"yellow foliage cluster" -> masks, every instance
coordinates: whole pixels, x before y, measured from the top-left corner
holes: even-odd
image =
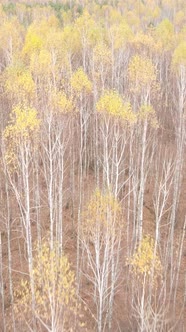
[[[77,29],[75,29],[75,26],[71,24],[71,25],[66,25],[62,31],[61,39],[61,43],[63,50],[64,50],[68,53],[73,54],[80,50],[80,37],[78,33]]]
[[[91,93],[92,89],[92,85],[91,82],[86,74],[83,69],[83,68],[79,67],[73,74],[71,80],[71,85],[74,91],[78,94],[80,94],[84,92],[87,93]]]
[[[156,79],[156,71],[154,66],[152,62],[149,58],[141,56],[142,55],[134,55],[130,60],[128,69],[129,79],[131,81],[133,85],[138,87],[139,89],[144,87],[147,86],[152,86],[153,83]]]
[[[111,52],[109,48],[105,43],[101,42],[98,42],[94,48],[93,53],[94,51],[94,57],[95,63],[99,65],[99,63],[104,64],[111,64]]]
[[[147,235],[142,238],[142,239],[137,249],[133,255],[129,260],[130,265],[132,266],[132,270],[134,274],[138,277],[143,279],[144,276],[151,276],[153,281],[156,282],[157,278],[161,275],[162,271],[162,267],[160,259],[157,253],[155,253],[155,247],[154,240],[151,236]]]
[[[30,72],[24,68],[17,66],[8,67],[5,73],[5,89],[8,94],[12,95],[13,98],[19,102],[24,102],[28,100],[30,98],[34,96],[35,90],[35,84],[32,78],[32,76]]]
[[[133,37],[132,42],[132,43],[134,46],[138,51],[143,50],[141,51],[147,50],[149,54],[159,50],[160,49],[160,45],[157,41],[155,42],[154,38],[152,33],[145,34],[144,32],[139,32]]]
[[[138,114],[138,118],[139,120],[143,120],[148,119],[152,127],[157,128],[158,128],[158,121],[156,115],[156,113],[154,109],[151,105],[145,104],[141,106],[139,111]]]
[[[37,75],[39,76],[48,77],[51,71],[51,63],[52,61],[50,52],[44,49],[43,49],[38,53],[33,53],[31,54],[30,63],[30,69],[32,73]]]
[[[67,113],[72,112],[75,108],[75,107],[72,100],[68,98],[64,91],[60,91],[58,92],[53,92],[51,96],[51,108],[54,108],[55,112],[63,113]]]
[[[25,106],[17,106],[11,111],[10,121],[8,125],[3,132],[3,136],[5,140],[6,144],[6,152],[5,156],[6,162],[9,167],[16,168],[17,156],[17,150],[21,145],[23,143],[27,142],[31,139],[33,140],[37,135],[40,125],[40,121],[38,118],[36,109]]]
[[[31,108],[26,106],[17,106],[12,110],[10,124],[5,128],[4,135],[5,138],[9,138],[16,139],[17,137],[26,138],[27,138],[35,132],[35,134],[38,130],[40,125],[40,121],[37,116],[37,111],[35,108]]]
[[[133,10],[126,10],[125,16],[126,20],[130,27],[133,27],[133,30],[138,31],[140,26],[140,19]]]
[[[41,37],[34,31],[33,31],[32,27],[30,27],[27,32],[25,40],[25,43],[23,49],[23,55],[29,56],[37,51],[41,50],[43,45],[43,41]]]
[[[123,102],[123,100],[119,93],[113,90],[110,91],[106,90],[97,103],[96,107],[99,112],[105,112],[112,116],[117,116],[124,120],[128,121],[129,123],[133,123],[136,121],[136,117],[134,113],[132,111],[131,104],[128,102]]]
[[[109,32],[111,36],[111,42],[112,40],[114,41],[113,44],[115,50],[118,50],[124,47],[129,40],[133,37],[133,33],[131,29],[125,20],[123,19],[121,23],[119,25],[117,24],[113,24],[111,27]]]
[[[34,312],[36,318],[40,318],[47,326],[51,327],[52,315],[54,315],[53,319],[57,319],[59,325],[57,331],[68,322],[69,316],[71,314],[76,314],[78,309],[78,305],[75,288],[75,275],[71,268],[69,261],[66,255],[58,253],[58,244],[56,243],[53,250],[51,250],[49,244],[45,241],[43,241],[41,246],[36,247],[36,255],[33,261],[33,267],[34,293],[34,299],[35,303]],[[19,288],[15,293],[16,301],[16,312],[21,318],[27,315],[31,314],[32,306],[32,299],[30,282],[26,280],[22,280]]]
[[[53,290],[55,285],[55,293],[53,295],[58,303],[64,305],[68,305],[71,300],[75,301],[75,289],[74,285],[75,279],[74,273],[71,269],[70,264],[67,257],[63,254],[58,254],[57,249],[57,244],[52,251],[47,243],[43,243],[41,248],[37,248],[37,256],[34,261],[33,275],[38,291],[35,292],[38,296],[38,300],[40,299],[41,304],[45,305],[49,300],[50,294],[52,295]],[[39,291],[40,287],[43,291]]]
[[[185,67],[186,69],[186,41],[184,41],[180,43],[175,50],[173,54],[172,59],[173,66],[177,67],[181,66],[180,65]]]
[[[174,40],[174,29],[173,24],[167,19],[163,19],[157,27],[156,29],[155,36],[156,39],[161,42],[161,50],[169,50],[173,46]]]
[[[151,0],[147,2],[145,8],[145,13],[147,13],[147,20],[152,21],[150,20],[154,21],[153,20],[158,18],[161,13],[161,11],[159,7],[155,4],[153,6],[153,2],[152,4]],[[145,16],[144,17],[145,19]]]
[[[92,46],[96,44],[96,43],[100,38],[100,32],[98,28],[97,27],[96,23],[92,17],[86,9],[85,9],[80,17],[77,18],[75,22],[75,28],[77,32],[78,30],[79,36],[79,40],[81,40],[82,46],[85,42],[88,45]]]
[[[123,226],[122,219],[122,214],[121,207],[119,203],[109,191],[104,194],[101,193],[99,189],[96,189],[91,198],[83,215],[82,231],[83,235],[91,239],[95,239],[98,234],[108,235],[113,236],[117,236],[117,232],[121,231]]]
[[[179,10],[175,15],[174,20],[175,27],[176,26],[181,26],[183,23],[184,25],[185,17],[184,11]]]

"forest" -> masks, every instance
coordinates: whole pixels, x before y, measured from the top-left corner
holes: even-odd
[[[182,0],[27,0],[13,1],[0,0],[0,332],[185,332],[186,326],[186,2]]]

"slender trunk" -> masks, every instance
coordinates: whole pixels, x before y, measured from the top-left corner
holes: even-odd
[[[2,312],[2,327],[4,332],[6,332],[6,327],[5,310],[5,306],[4,289],[4,285],[3,270],[2,247],[2,234],[0,231],[0,284],[1,298],[2,306],[1,304]]]
[[[13,331],[15,331],[15,326],[14,307],[14,295],[13,291],[12,272],[12,262],[11,243],[11,222],[10,205],[10,201],[8,189],[8,184],[6,180],[5,184],[6,192],[7,214],[6,216],[7,220],[7,233],[8,251],[8,266],[9,284],[10,297],[11,305],[12,323],[13,323],[12,328],[13,326]]]
[[[142,140],[141,144],[142,148],[141,154],[140,171],[139,187],[138,200],[138,213],[137,217],[138,231],[138,237],[140,241],[142,239],[143,227],[143,204],[144,200],[145,182],[145,160],[146,144],[147,126],[147,118],[144,123],[143,130]]]

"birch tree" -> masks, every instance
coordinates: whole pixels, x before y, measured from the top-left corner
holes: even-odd
[[[114,305],[114,295],[118,286],[118,280],[120,272],[120,267],[119,263],[121,247],[122,231],[124,224],[122,220],[121,208],[119,204],[112,194],[107,190],[103,195],[97,188],[89,202],[84,212],[81,227],[81,237],[82,253],[84,268],[83,273],[85,278],[90,282],[93,287],[92,293],[89,289],[89,291],[94,300],[96,308],[96,321],[97,329],[99,332],[112,329],[112,317]]]
[[[25,106],[17,106],[12,110],[10,122],[4,132],[5,154],[4,158],[8,166],[8,179],[14,192],[19,208],[20,214],[20,218],[22,222],[23,232],[23,236],[25,233],[25,239],[27,251],[28,265],[31,286],[32,302],[32,310],[34,307],[34,291],[33,268],[32,242],[31,215],[32,202],[30,178],[32,171],[32,161],[34,150],[34,146],[36,143],[40,122],[38,118],[36,109]]]
[[[68,258],[63,253],[59,253],[57,241],[51,250],[49,243],[43,240],[41,247],[36,248],[35,252],[36,252],[33,262],[33,276],[35,284],[35,291],[34,296],[35,298],[34,315],[36,319],[37,329],[39,332],[44,328],[46,331],[51,332],[67,331],[69,328],[69,321],[71,331],[77,331],[80,326],[80,319],[79,322],[79,327],[77,322],[79,318],[79,305],[76,297],[75,284],[75,275],[71,268]],[[16,301],[16,315],[23,323],[26,326],[33,331],[33,325],[30,318],[31,312],[31,285],[29,280],[21,280],[21,282],[15,293]]]

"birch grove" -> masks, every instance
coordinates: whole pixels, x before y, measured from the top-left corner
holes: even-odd
[[[0,212],[0,331],[46,331],[50,332],[67,331],[138,331],[142,332],[161,331],[184,331],[186,324],[185,310],[186,300],[186,236],[186,162],[186,37],[185,1],[162,0],[126,1],[57,0],[11,1],[5,0],[0,3]]]

